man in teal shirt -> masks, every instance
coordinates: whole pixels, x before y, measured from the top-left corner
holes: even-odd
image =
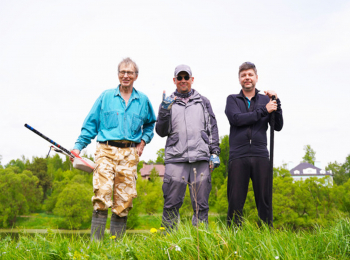
[[[93,187],[95,195],[91,198],[94,208],[91,229],[91,239],[101,240],[103,238],[108,212],[108,208],[112,207],[112,213],[110,229],[111,235],[118,237],[125,233],[128,212],[132,207],[132,200],[137,196],[136,189],[137,165],[145,145],[150,142],[154,135],[153,133],[156,117],[151,104],[147,96],[133,87],[134,82],[138,76],[138,65],[128,57],[120,62],[118,66],[118,72],[120,84],[116,89],[110,89],[103,92],[97,100],[85,120],[81,129],[81,133],[76,142],[73,150],[79,154],[97,135],[97,147],[95,155],[96,167],[93,174]]]

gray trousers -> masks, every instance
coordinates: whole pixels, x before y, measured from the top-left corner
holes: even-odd
[[[209,169],[209,164],[206,160],[193,163],[169,163],[165,165],[165,172],[162,189],[163,189],[164,203],[162,222],[162,225],[168,229],[172,229],[179,219],[179,210],[183,203],[187,185],[188,183],[191,197],[192,206],[194,212],[192,220],[192,224],[196,226],[198,220],[207,224],[208,222],[208,216],[209,206],[208,201],[211,188],[211,177]]]

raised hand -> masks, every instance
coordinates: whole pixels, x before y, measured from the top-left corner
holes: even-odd
[[[161,106],[162,108],[170,110],[172,106],[176,99],[176,96],[174,99],[170,97],[166,97],[165,91],[163,91],[163,96]]]

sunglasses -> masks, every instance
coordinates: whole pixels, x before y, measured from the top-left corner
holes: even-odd
[[[187,75],[183,77],[182,76],[178,76],[175,78],[179,81],[180,81],[184,78],[186,81],[190,79],[190,76]]]

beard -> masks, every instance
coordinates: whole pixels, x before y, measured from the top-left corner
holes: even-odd
[[[255,84],[251,83],[251,86],[247,87],[246,87],[244,83],[242,84],[241,85],[243,90],[247,92],[250,92],[254,90],[255,88]]]

